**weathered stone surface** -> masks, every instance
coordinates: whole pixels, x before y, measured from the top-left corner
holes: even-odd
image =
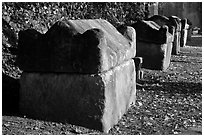
[[[136,33],[134,33],[135,31],[136,30],[132,27],[124,25],[122,25],[118,27],[117,30],[124,36],[131,41],[132,41],[131,44],[135,44],[136,43],[136,39],[135,36],[136,38]]]
[[[148,42],[161,44],[168,43],[173,41],[173,38],[171,34],[169,33],[168,32],[168,28],[169,27],[165,26],[160,27],[159,25],[152,21],[147,21],[142,20],[138,21],[138,22],[131,25],[136,31],[137,34],[136,39],[137,40],[144,41]]]
[[[169,16],[169,18],[168,16],[169,20],[174,27],[175,25],[175,30],[178,31],[182,30],[181,29],[181,19],[179,17],[175,16]]]
[[[137,57],[133,58],[135,63],[136,71],[136,80],[137,82],[140,78],[140,74],[143,73],[141,71],[143,59],[140,57]]]
[[[130,25],[134,28],[135,28],[137,34],[136,37],[136,55],[137,57],[141,57],[143,58],[143,62],[142,67],[149,69],[160,70],[166,70],[168,67],[170,63],[170,61],[172,49],[173,35],[171,35],[168,31],[168,27],[165,25],[161,27],[159,25],[152,21],[138,21],[138,22],[132,25]]]
[[[97,129],[106,132],[108,132],[111,127],[118,122],[118,121],[127,110],[131,104],[135,103],[136,94],[136,90],[135,69],[134,61],[132,59],[106,72],[94,75],[57,73],[31,73],[23,72],[20,81],[21,86],[20,91],[20,111],[21,113],[30,117],[46,120],[58,121],[71,123],[76,124],[90,128]]]
[[[58,72],[81,73],[91,74],[94,73],[99,73],[103,71],[106,71],[113,67],[118,65],[125,61],[134,57],[136,53],[136,41],[135,30],[130,27],[125,31],[124,36],[116,30],[116,28],[106,21],[101,19],[97,19],[93,20],[66,20],[60,21],[54,24],[45,34],[41,34],[34,30],[30,30],[20,31],[19,36],[19,49],[18,62],[21,69],[25,71],[36,72]]]
[[[142,67],[144,68],[156,70],[165,70],[169,67],[170,63],[172,48],[172,43],[158,44],[154,43],[150,43],[141,41],[137,41],[137,51],[136,55],[141,57],[143,58],[143,62]]]
[[[168,32],[172,34],[174,37],[175,28],[173,27],[174,23],[173,25],[171,21],[170,23],[169,17],[168,19],[166,16],[157,15],[155,15],[145,20],[149,21],[153,21],[160,26],[162,26],[167,25],[169,29]]]
[[[182,19],[181,22],[181,35],[180,42],[181,46],[180,44],[181,47],[185,47],[187,41],[187,37],[188,29],[189,25],[187,23],[187,19]]]
[[[170,22],[174,25],[175,29],[174,42],[173,40],[172,54],[174,55],[178,55],[180,51],[180,44],[181,30],[181,19],[176,16],[170,16],[169,19]]]
[[[180,31],[175,33],[174,38],[172,50],[172,55],[178,55],[180,52],[180,40],[181,32]]]
[[[159,26],[160,24],[160,26],[167,25],[169,23],[169,19],[165,16],[159,15],[154,15],[149,18],[145,20],[152,21],[156,22]]]

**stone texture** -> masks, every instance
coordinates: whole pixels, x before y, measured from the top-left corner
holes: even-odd
[[[142,69],[141,71],[143,60],[141,57],[135,57],[134,59],[136,70],[136,81],[140,80],[142,77],[141,78]]]
[[[131,25],[136,31],[137,34],[136,39],[136,40],[140,40],[143,41],[156,43],[161,44],[168,43],[169,41],[173,41],[173,37],[169,37],[170,33],[168,33],[168,28],[169,27],[165,26],[160,27],[159,25],[152,21],[147,21],[142,20],[138,21],[138,22]]]
[[[135,103],[136,94],[136,90],[135,69],[134,61],[131,59],[114,68],[109,70],[109,71],[94,75],[57,73],[31,73],[23,72],[20,81],[21,86],[20,91],[20,112],[25,115],[35,118],[39,119],[56,121],[67,122],[103,131],[108,132],[111,127],[118,122],[118,121],[131,105]]]
[[[178,17],[174,16],[170,16],[168,19],[166,16],[155,15],[146,20],[150,20],[155,22],[159,25],[161,26],[166,25],[169,27],[169,31],[174,37],[173,45],[172,50],[172,54],[174,55],[178,55],[180,51],[180,38],[181,28],[180,24],[181,25]]]
[[[174,55],[178,55],[180,51],[180,44],[181,30],[181,19],[176,16],[170,16],[169,19],[171,23],[172,21],[173,26],[174,24],[175,29],[174,42],[173,40],[172,54]]]
[[[137,56],[141,56],[143,58],[143,62],[142,67],[147,69],[158,70],[165,70],[169,67],[170,63],[172,48],[172,43],[159,44],[153,43],[149,43],[141,41],[137,41]]]
[[[18,63],[21,69],[25,71],[34,72],[62,72],[75,73],[94,74],[109,70],[109,69],[118,65],[125,61],[134,57],[136,53],[136,41],[135,30],[129,26],[124,32],[124,36],[116,30],[116,28],[106,21],[101,19],[97,19],[93,20],[65,20],[57,22],[44,34],[39,33],[35,30],[30,30],[20,31],[19,36],[19,48]]]
[[[157,15],[155,15],[145,20],[149,21],[153,21],[157,24],[162,27],[162,26],[167,25],[169,29],[169,33],[171,33],[174,37],[175,28],[173,26],[172,22],[170,22],[169,18],[168,18],[165,16]]]
[[[187,23],[187,19],[182,19],[181,22],[181,35],[180,42],[181,46],[180,44],[181,47],[185,47],[187,41],[187,37],[188,29],[189,25]]]
[[[166,70],[168,67],[170,63],[170,61],[172,49],[173,35],[171,35],[168,31],[168,27],[165,25],[161,27],[159,25],[152,21],[138,21],[138,22],[132,25],[130,25],[134,28],[135,28],[137,34],[136,39],[136,55],[137,57],[141,57],[143,58],[143,62],[142,67],[149,69],[160,70]]]

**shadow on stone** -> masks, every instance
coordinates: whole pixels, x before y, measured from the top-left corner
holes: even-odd
[[[18,107],[19,101],[19,87],[20,89],[19,80],[17,79],[15,79],[7,75],[2,72],[2,114],[5,115],[19,115],[19,105]]]
[[[19,90],[20,88],[19,79],[15,79],[7,75],[2,72],[2,115],[13,116],[18,116],[23,117],[23,116],[19,111]],[[102,125],[98,124],[95,123],[97,122],[89,122],[92,120],[88,119],[84,120],[86,121],[82,121],[78,119],[69,119],[69,121],[61,121],[56,119],[56,120],[51,119],[47,118],[48,119],[37,118],[30,116],[26,115],[27,118],[29,118],[37,120],[41,120],[51,122],[60,122],[66,124],[71,124],[79,126],[81,126],[97,130],[100,129],[102,129]],[[70,113],[72,113],[71,111]]]

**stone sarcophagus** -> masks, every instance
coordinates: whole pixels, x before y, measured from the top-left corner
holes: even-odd
[[[174,24],[173,26],[172,22],[170,22],[168,17],[159,15],[155,15],[151,17],[145,20],[148,21],[153,21],[157,24],[162,27],[163,26],[165,25],[168,26],[168,32],[172,34],[174,36],[175,31]]]
[[[158,25],[162,27],[163,26],[165,25],[168,26],[169,30],[169,34],[170,32],[173,36],[173,39],[172,54],[175,55],[179,54],[180,50],[180,41],[181,25],[178,17],[174,16],[169,17],[169,18],[165,16],[157,15],[155,15],[147,19],[149,21],[153,21],[158,24]]]
[[[180,45],[181,47],[185,47],[186,45],[188,33],[189,25],[187,23],[187,19],[185,18],[181,20],[181,32]]]
[[[135,65],[133,59],[136,53],[136,31],[131,27],[127,27],[125,35],[123,35],[116,30],[109,22],[99,19],[94,20],[65,20],[55,23],[44,35],[34,30],[27,30],[19,32],[19,50],[18,61],[20,68],[24,71],[20,80],[20,112],[28,116],[35,118],[71,123],[106,132],[118,122],[118,121],[131,105],[135,103],[136,93],[136,82]]]
[[[134,29],[135,28],[137,34],[136,39],[136,56],[141,57],[143,58],[143,62],[142,67],[149,69],[158,70],[165,70],[169,67],[171,56],[173,39],[173,35],[170,34],[167,26],[163,26],[161,27],[156,23],[152,21],[147,21],[141,20],[143,21],[138,21],[138,22],[131,25]]]
[[[170,15],[169,20],[175,28],[175,32],[173,44],[172,50],[172,54],[174,55],[178,55],[180,51],[180,46],[181,32],[181,19],[176,16],[171,16]]]

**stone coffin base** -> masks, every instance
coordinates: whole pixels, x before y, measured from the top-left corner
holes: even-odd
[[[175,32],[173,44],[172,51],[172,55],[178,55],[180,52],[180,35],[181,35],[179,31]]]
[[[21,77],[20,82],[20,103],[19,105],[21,113],[30,117],[45,120],[49,120],[53,121],[70,123],[82,126],[99,130],[104,132],[108,132],[111,127],[113,127],[132,104],[134,105],[136,97],[136,78],[134,61],[132,59],[106,72],[94,75],[71,74],[55,73],[32,73],[24,72]]]
[[[146,42],[141,41],[137,41],[136,47],[137,46],[136,56],[142,57],[143,58],[143,62],[142,67],[147,69],[158,70],[165,70],[169,67],[170,63],[172,48],[172,42],[163,44],[158,44]]]

